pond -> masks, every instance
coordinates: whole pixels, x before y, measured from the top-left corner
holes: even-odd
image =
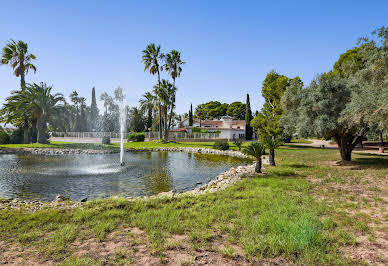
[[[46,200],[53,200],[59,193],[73,200],[79,200],[86,197],[90,199],[95,198],[102,198],[116,195],[125,197],[134,196],[151,195],[172,190],[179,192],[190,190],[194,188],[199,184],[205,184],[229,168],[239,165],[246,164],[247,160],[225,156],[205,154],[178,152],[129,152],[124,154],[125,166],[119,166],[119,154],[101,154],[97,155],[79,154],[50,156],[30,155],[18,155],[12,154],[0,155],[0,197],[7,198],[16,198]]]

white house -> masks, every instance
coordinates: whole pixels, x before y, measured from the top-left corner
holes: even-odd
[[[206,129],[210,131],[220,131],[219,138],[231,140],[232,139],[245,138],[245,124],[246,126],[245,120],[233,120],[233,118],[229,116],[224,116],[219,119],[208,120],[204,120],[194,119],[193,122],[193,126],[189,126],[189,121],[186,119],[179,123],[179,130],[186,129],[186,131],[191,133],[193,127],[199,127],[203,129]]]

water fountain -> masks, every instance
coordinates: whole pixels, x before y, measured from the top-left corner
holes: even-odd
[[[124,152],[124,136],[126,125],[126,106],[124,103],[124,96],[121,92],[121,97],[117,97],[119,98],[119,108],[120,114],[119,118],[120,126],[120,165],[123,166],[125,165],[124,160],[123,162]]]

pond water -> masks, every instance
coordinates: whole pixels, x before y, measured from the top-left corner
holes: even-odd
[[[101,198],[115,195],[126,196],[133,196],[150,195],[172,190],[180,192],[193,189],[200,183],[206,183],[224,171],[234,166],[245,164],[247,160],[225,156],[178,152],[129,152],[124,155],[125,166],[120,167],[118,154],[108,154],[96,155],[80,154],[51,156],[29,155],[18,155],[12,154],[0,155],[0,197],[7,198],[17,198],[47,200],[54,200],[56,195],[60,194],[75,200],[79,200],[83,198]]]

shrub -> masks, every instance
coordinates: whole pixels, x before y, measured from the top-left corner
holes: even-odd
[[[9,144],[10,142],[10,137],[7,132],[3,131],[5,130],[0,129],[0,144]]]
[[[141,133],[130,133],[128,136],[128,141],[143,142],[145,138],[145,134],[140,132]]]
[[[193,127],[192,129],[192,133],[200,133],[201,132],[201,128],[199,127]]]
[[[104,136],[102,139],[102,144],[107,144],[107,145],[111,144],[110,141],[110,137],[108,136]]]
[[[223,140],[218,140],[213,144],[213,148],[215,149],[222,150],[227,150],[229,149],[229,145],[227,141]]]
[[[24,137],[24,133],[22,128],[18,128],[14,130],[13,130],[11,134],[10,135],[10,143],[15,144],[19,144],[23,143],[24,138],[22,137]]]
[[[233,140],[235,141],[233,142],[235,146],[237,146],[239,151],[241,151],[241,147],[243,143],[242,139],[235,139],[237,140]]]
[[[292,135],[291,134],[283,133],[279,136],[279,140],[283,143],[290,143],[292,138]]]

